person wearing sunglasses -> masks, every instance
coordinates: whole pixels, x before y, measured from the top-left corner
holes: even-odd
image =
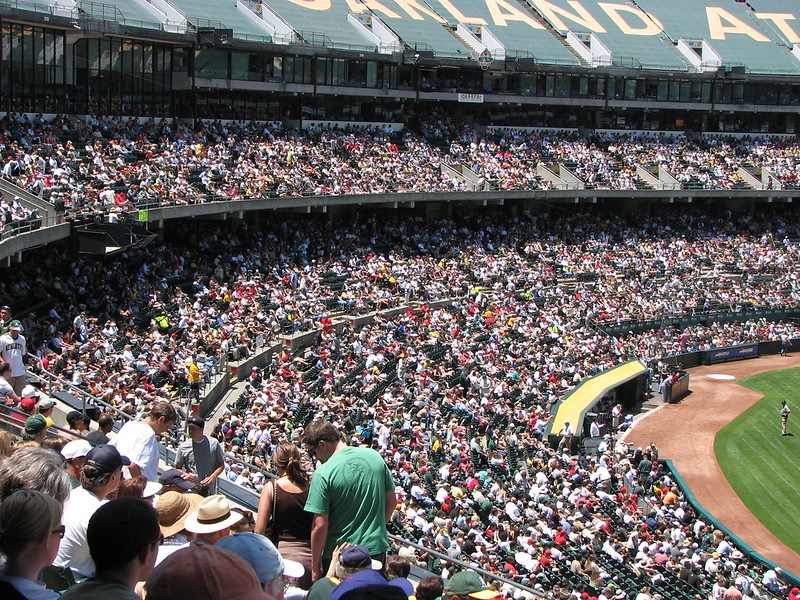
[[[96,571],[93,576],[67,590],[60,598],[67,600],[139,600],[135,590],[139,582],[143,582],[154,568],[159,548],[164,539],[159,526],[158,514],[151,504],[139,498],[125,497],[112,500],[99,507],[88,521],[87,540]]]
[[[7,497],[0,505],[0,551],[6,556],[6,563],[0,574],[0,598],[23,598],[27,600],[54,600],[60,597],[57,593],[44,587],[37,579],[41,569],[52,564],[58,551],[60,541],[65,529],[61,523],[61,506],[56,499],[41,492],[29,490],[18,490]]]

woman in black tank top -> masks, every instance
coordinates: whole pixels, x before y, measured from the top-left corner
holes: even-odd
[[[306,570],[305,575],[298,582],[298,587],[307,590],[311,583],[311,552],[310,539],[313,516],[304,510],[309,488],[309,478],[301,463],[300,450],[293,444],[283,441],[276,448],[272,456],[272,460],[279,477],[265,484],[261,493],[256,523],[255,532],[269,537],[278,548],[282,557],[302,563]]]

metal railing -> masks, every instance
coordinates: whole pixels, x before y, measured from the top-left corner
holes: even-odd
[[[111,413],[123,424],[128,421],[137,420],[135,416],[125,412],[97,397],[57,375],[39,366],[37,371],[28,369],[28,376],[36,379],[47,394],[53,396],[53,385],[57,383],[60,388],[71,394],[81,401],[82,412],[95,408]],[[184,429],[177,428],[171,433],[160,434],[164,443],[160,445],[160,455],[167,465],[174,465],[176,447],[189,436]],[[260,473],[268,478],[277,477],[274,473],[260,468],[252,463],[233,458],[226,457],[226,460]],[[188,386],[184,386],[178,390],[179,397],[184,402],[181,408],[185,411],[182,416],[184,424],[189,413],[190,390]],[[207,374],[215,379],[221,376],[222,370],[218,368],[210,370]],[[70,435],[75,435],[62,427],[53,426],[57,431],[66,433]],[[228,362],[222,360],[215,362],[215,367],[224,366]],[[38,363],[38,357],[29,353],[29,358]],[[229,482],[228,483],[242,489],[248,489]],[[114,425],[117,431],[122,425]],[[62,402],[57,395],[52,397]]]

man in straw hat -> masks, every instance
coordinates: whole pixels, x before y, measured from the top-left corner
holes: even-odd
[[[240,521],[244,517],[239,513],[233,512],[227,499],[222,495],[212,495],[199,502],[197,509],[187,516],[184,527],[188,531],[197,535],[194,543],[214,544],[221,539],[229,535],[231,531],[231,525]]]
[[[188,545],[195,535],[185,530],[185,522],[187,517],[196,510],[203,497],[192,493],[182,493],[175,491],[166,491],[159,496],[156,508],[158,512],[160,529],[164,539],[164,544],[160,547],[156,564],[158,564],[168,556],[177,550]]]

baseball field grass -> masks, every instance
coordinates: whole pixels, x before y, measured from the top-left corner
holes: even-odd
[[[763,373],[740,380],[741,385],[764,394],[760,401],[725,427],[716,437],[714,447],[717,460],[730,484],[749,510],[779,539],[794,550],[800,553],[800,504],[797,499],[800,488],[800,463],[797,458],[800,448],[800,367]],[[786,400],[791,410],[788,425],[789,436],[781,436],[781,400]]]

